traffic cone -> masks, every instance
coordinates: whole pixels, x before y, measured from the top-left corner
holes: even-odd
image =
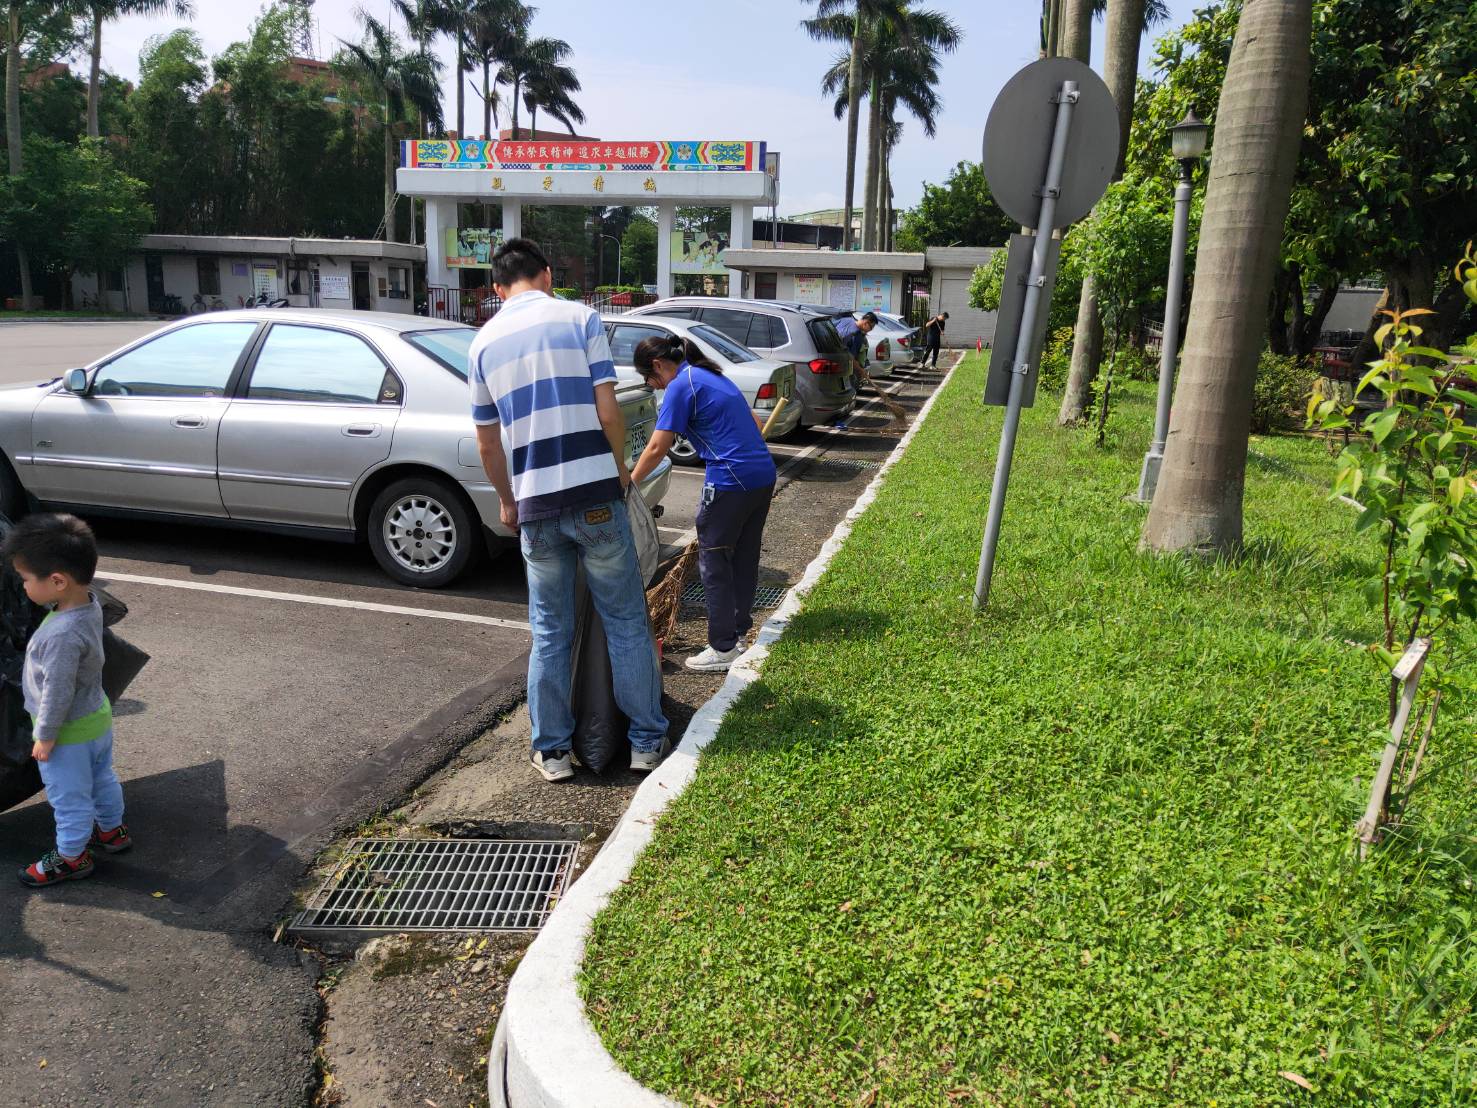
[[[977,338],[977,353],[982,353],[982,338]]]

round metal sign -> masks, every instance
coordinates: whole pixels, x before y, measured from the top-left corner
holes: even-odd
[[[1065,227],[1087,214],[1102,195],[1117,165],[1119,125],[1115,103],[1105,83],[1089,66],[1069,57],[1038,60],[1017,72],[1001,91],[990,110],[983,139],[983,170],[995,200],[1006,214],[1024,226],[1035,227],[1039,218],[1041,197],[1057,114],[1057,98],[1064,80],[1076,81],[1079,95],[1072,112],[1059,199],[1056,206],[1053,227]]]

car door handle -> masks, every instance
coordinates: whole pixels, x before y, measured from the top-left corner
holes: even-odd
[[[382,429],[380,424],[353,424],[343,427],[343,434],[350,437],[377,437]]]
[[[204,417],[197,415],[182,415],[176,417],[171,421],[173,426],[180,428],[201,428],[205,426],[207,421]]]

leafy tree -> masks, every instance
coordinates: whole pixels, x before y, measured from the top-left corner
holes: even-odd
[[[149,228],[151,217],[143,184],[122,172],[100,141],[87,139],[74,146],[39,136],[26,138],[25,169],[0,181],[0,235],[24,245],[34,263],[67,279],[76,271],[99,273],[122,266],[128,252]]]
[[[904,213],[897,238],[898,249],[919,252],[929,246],[991,246],[1004,244],[1017,228],[994,201],[980,163],[961,161],[955,167],[943,185],[923,184],[923,197],[917,206]]]
[[[499,82],[512,85],[512,127],[516,137],[519,126],[519,108],[528,87],[535,87],[553,97],[562,111],[572,119],[575,113],[584,118],[569,96],[581,87],[573,71],[565,63],[572,53],[570,45],[563,40],[543,37],[531,38],[525,36],[513,46],[511,56],[506,59],[499,72]]]
[[[622,237],[622,253],[627,281],[631,284],[652,284],[656,282],[658,261],[658,236],[656,224],[647,218],[637,217],[628,224]]]

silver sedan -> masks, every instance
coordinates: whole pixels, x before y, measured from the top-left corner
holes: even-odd
[[[365,540],[384,571],[401,583],[428,588],[446,586],[467,568],[488,540],[512,537],[499,521],[499,499],[482,471],[466,391],[467,353],[476,331],[463,325],[405,315],[313,309],[218,311],[164,328],[46,384],[0,389],[0,511],[12,516],[35,504],[85,513],[234,526],[350,542]],[[626,423],[628,460],[639,454],[655,425],[656,402],[646,386],[617,386]],[[642,496],[654,508],[667,492],[671,465],[663,465],[644,482]]]

